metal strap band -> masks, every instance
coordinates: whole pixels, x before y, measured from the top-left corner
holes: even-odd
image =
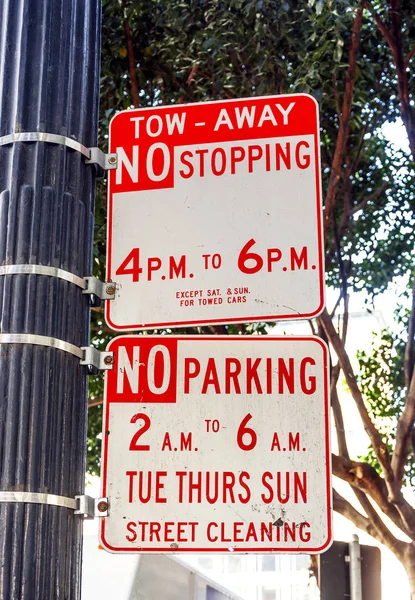
[[[84,357],[84,350],[76,346],[65,341],[47,336],[44,336],[32,334],[0,334],[0,344],[31,344],[45,346],[59,349],[76,356],[82,360]]]
[[[31,503],[42,504],[65,507],[66,508],[75,510],[77,507],[77,500],[72,498],[52,494],[28,492],[10,491],[0,491],[0,502]]]
[[[22,274],[31,274],[48,276],[62,279],[74,284],[82,289],[84,294],[93,295],[102,300],[112,300],[115,298],[116,284],[112,283],[102,282],[93,276],[89,276],[82,278],[62,269],[45,265],[6,265],[0,266],[0,276]]]
[[[90,149],[75,140],[61,135],[39,132],[23,132],[21,133],[15,133],[1,137],[0,138],[0,146],[18,142],[47,142],[66,146],[81,153],[89,159],[91,155]]]
[[[0,267],[0,276],[6,275],[25,274],[29,274],[42,275],[59,278],[74,284],[83,289],[86,289],[86,283],[84,279],[62,269],[44,265],[5,265]]]
[[[80,364],[90,367],[94,367],[100,370],[109,370],[113,368],[114,362],[114,352],[102,352],[92,346],[79,348],[74,345],[59,339],[50,337],[33,334],[0,334],[0,344],[32,344],[55,348],[64,351],[73,355],[80,359]]]
[[[22,132],[20,133],[14,133],[0,137],[0,146],[7,145],[17,142],[46,142],[65,146],[81,153],[87,158],[86,164],[98,164],[104,171],[116,169],[118,164],[117,154],[106,154],[97,147],[88,148],[75,140],[62,135],[40,132]]]

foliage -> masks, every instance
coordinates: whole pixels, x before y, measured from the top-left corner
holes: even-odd
[[[358,351],[357,356],[359,364],[358,379],[367,404],[369,412],[377,426],[390,452],[392,452],[396,438],[396,429],[397,417],[403,410],[406,396],[405,379],[402,367],[404,361],[405,343],[403,333],[385,329],[378,335],[373,335],[371,351]],[[414,445],[415,439],[412,435],[411,444],[411,451],[405,469],[403,484],[413,486],[415,482],[415,450]],[[366,456],[360,458],[375,467],[380,474],[381,468],[372,448],[370,446]]]
[[[415,51],[410,45],[415,29],[415,13],[411,0],[349,2],[345,0],[300,0],[294,3],[280,0],[103,0],[103,53],[101,87],[101,145],[105,146],[110,118],[119,110],[132,107],[286,93],[311,93],[320,104],[322,173],[325,204],[325,225],[327,285],[339,291],[339,307],[345,311],[343,323],[347,323],[347,294],[364,289],[372,299],[387,288],[391,282],[412,272],[414,260],[414,198],[415,114],[410,100],[409,73]],[[404,475],[413,482],[415,466],[408,439],[415,417],[408,391],[413,375],[413,313],[406,315],[410,334],[383,332],[370,353],[359,353],[359,377],[355,376],[344,346],[345,330],[337,331],[326,311],[317,322],[319,333],[332,344],[339,362],[332,370],[333,390],[341,368],[370,439],[370,449],[366,460],[378,470],[359,470],[346,451],[346,441],[339,425],[337,433],[343,453],[333,459],[333,471],[352,485],[363,511],[358,512],[336,493],[334,507],[391,548],[404,563],[415,547],[398,542],[376,515],[368,497],[408,536],[415,541],[415,511],[402,500],[401,485]],[[104,187],[99,189],[96,209],[95,272],[103,277],[106,223]],[[407,129],[412,154],[394,149],[382,134],[382,125],[401,116]],[[101,406],[90,408],[89,471],[98,471]],[[94,344],[103,348],[112,335],[104,323],[102,312],[93,312]],[[98,375],[91,383],[91,398],[102,398],[102,379]],[[246,327],[245,332],[266,333],[263,325]],[[342,414],[333,394],[333,409]],[[241,333],[241,327],[224,331]],[[354,473],[365,471],[361,480]]]

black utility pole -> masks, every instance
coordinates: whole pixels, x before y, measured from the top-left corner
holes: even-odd
[[[0,600],[71,600],[80,599],[82,526],[82,517],[74,515],[74,510],[60,505],[55,496],[72,499],[84,491],[87,408],[87,371],[72,350],[88,345],[89,331],[88,297],[76,283],[62,279],[60,270],[81,278],[91,273],[95,168],[86,164],[82,150],[67,147],[65,137],[89,148],[97,145],[100,38],[100,0],[0,0]],[[24,132],[63,135],[57,144],[49,141],[24,141]],[[38,274],[38,266],[55,267],[47,274]],[[26,265],[31,265],[36,274],[18,273]],[[74,345],[58,349],[56,340]],[[41,503],[27,502],[39,498]],[[25,501],[23,492],[30,492]]]

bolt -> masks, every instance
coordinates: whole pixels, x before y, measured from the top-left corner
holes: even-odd
[[[116,289],[114,285],[108,285],[106,288],[106,293],[111,296],[113,296],[115,293]]]
[[[97,503],[97,508],[99,512],[107,512],[108,510],[108,502],[106,501],[101,501]]]
[[[109,163],[112,164],[116,164],[117,162],[117,157],[115,156],[110,156],[108,160]]]
[[[109,355],[104,358],[104,363],[107,365],[112,365],[114,362],[114,357],[110,355]]]

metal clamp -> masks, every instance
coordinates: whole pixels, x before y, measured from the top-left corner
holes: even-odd
[[[100,498],[96,499],[86,495],[81,496],[75,496],[75,500],[77,504],[74,514],[83,516],[87,519],[91,519],[95,517],[108,517],[108,498]]]
[[[80,364],[100,370],[107,370],[112,369],[114,361],[114,352],[101,352],[94,347],[78,347],[63,340],[47,336],[43,336],[34,334],[19,334],[13,333],[11,334],[0,334],[0,344],[29,344],[38,345],[55,348],[74,355],[80,359]]]
[[[0,491],[0,502],[4,503],[8,502],[13,503],[39,504],[62,507],[73,510],[75,515],[82,515],[87,518],[102,517],[108,516],[108,498],[101,498],[95,499],[85,495],[76,496],[74,498],[46,493],[14,491]]]
[[[102,300],[113,300],[115,297],[116,288],[116,284],[111,282],[103,282],[93,276],[88,276],[84,278],[85,285],[84,289],[82,293],[85,294],[93,295]]]
[[[86,164],[98,164],[104,171],[117,169],[118,163],[118,158],[116,153],[105,154],[98,146],[89,148],[90,153],[90,157],[86,160]]]
[[[83,278],[62,269],[46,265],[21,264],[17,265],[6,265],[0,266],[0,276],[25,274],[29,275],[33,274],[53,277],[61,279],[71,283],[81,288],[83,294],[94,296],[100,300],[112,300],[115,298],[116,284],[112,282],[102,282],[93,276],[87,276]]]
[[[103,352],[99,350],[92,346],[86,347],[80,347],[83,352],[83,356],[80,362],[81,365],[85,365],[89,367],[93,367],[99,370],[109,370],[113,368],[114,360],[114,352]]]
[[[97,147],[88,148],[75,140],[62,135],[42,132],[20,132],[0,137],[0,146],[12,144],[18,142],[46,142],[65,146],[81,153],[87,158],[86,164],[98,164],[104,171],[109,170],[116,169],[118,161],[116,154],[106,154]]]

